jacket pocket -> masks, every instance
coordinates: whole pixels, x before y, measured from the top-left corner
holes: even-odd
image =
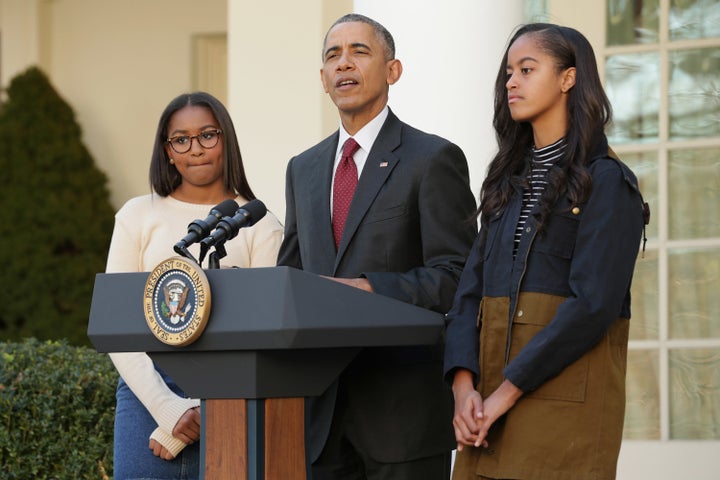
[[[533,392],[529,393],[526,397],[531,398],[550,400],[558,400],[576,402],[584,402],[586,397],[587,384],[589,368],[589,360],[586,355],[579,359],[565,368],[559,375],[546,381],[543,385]]]
[[[365,224],[377,222],[394,218],[402,216],[406,214],[407,210],[407,204],[403,203],[403,204],[398,205],[380,210],[381,211],[375,211],[368,213],[364,220]]]
[[[512,334],[512,342],[510,352],[510,359],[514,358],[529,342],[536,335],[547,326],[554,316],[558,306],[564,301],[564,297],[542,294],[524,292],[513,321]],[[566,367],[556,376],[547,380],[537,389],[527,394],[527,398],[581,402],[585,402],[589,370],[589,357],[585,355]]]
[[[532,245],[531,250],[541,253],[547,254],[566,259],[572,258],[579,225],[580,215],[575,215],[571,213],[552,215],[549,221],[542,232],[538,234]]]

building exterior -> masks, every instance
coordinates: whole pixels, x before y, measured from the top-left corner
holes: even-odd
[[[633,314],[628,370],[628,396],[625,434],[618,479],[718,479],[720,470],[720,131],[720,3],[716,0],[508,0],[500,3],[481,0],[320,0],[253,2],[246,0],[123,0],[0,0],[0,82],[4,87],[16,73],[37,64],[76,111],[87,145],[99,166],[109,175],[113,203],[118,207],[130,197],[149,192],[147,172],[157,118],[168,101],[181,92],[198,89],[210,91],[230,106],[253,190],[281,219],[284,215],[284,171],[288,159],[338,128],[338,118],[319,81],[321,41],[332,20],[350,11],[367,14],[385,24],[395,36],[404,76],[391,90],[390,106],[403,120],[457,142],[469,157],[473,189],[478,193],[486,167],[495,148],[491,125],[494,76],[513,27],[527,20],[540,20],[574,26],[592,41],[615,113],[615,122],[608,133],[612,147],[637,173],[652,212],[647,251],[638,261],[633,288]]]

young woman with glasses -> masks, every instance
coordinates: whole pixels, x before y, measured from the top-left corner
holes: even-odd
[[[205,218],[213,207],[229,198],[242,205],[255,198],[245,175],[243,164],[232,121],[223,103],[207,93],[197,92],[179,96],[170,102],[160,117],[150,164],[150,181],[152,193],[129,200],[117,213],[107,264],[106,272],[136,272],[151,271],[157,264],[174,255],[173,245],[186,235],[188,225],[197,219]],[[114,479],[190,479],[199,477],[200,400],[187,397],[173,380],[155,366],[146,353],[111,353],[111,357],[121,377],[118,385],[114,440]],[[282,227],[274,215],[269,212],[251,228],[242,229],[239,234],[225,245],[227,254],[222,260],[222,266],[259,267],[274,266],[282,236]]]

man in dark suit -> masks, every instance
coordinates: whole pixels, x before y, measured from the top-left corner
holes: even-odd
[[[287,170],[285,235],[277,263],[330,277],[339,282],[443,313],[450,308],[464,262],[477,230],[473,220],[475,201],[469,186],[467,162],[461,149],[445,139],[419,131],[400,121],[387,107],[389,87],[398,80],[402,72],[391,34],[380,24],[362,15],[349,14],[336,21],[325,36],[321,82],[340,112],[341,127],[330,137],[290,160]],[[314,480],[336,479],[449,479],[451,451],[454,447],[451,393],[442,380],[442,344],[431,347],[376,348],[363,350],[326,392],[305,405],[309,409],[308,452]],[[344,153],[347,138],[355,140],[359,147]]]

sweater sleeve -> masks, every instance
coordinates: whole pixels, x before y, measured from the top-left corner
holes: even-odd
[[[250,268],[269,267],[276,266],[278,250],[282,241],[283,227],[272,212],[268,211],[265,216],[249,228],[242,228],[234,239],[227,243],[227,257],[221,261],[222,267]]]
[[[127,207],[123,207],[115,216],[115,222],[109,249],[106,266],[106,273],[129,272],[136,272],[141,271],[140,258],[141,244],[141,233],[137,227],[133,228],[132,223],[128,221],[128,216],[125,212]]]
[[[185,443],[163,430],[163,429],[159,427],[154,430],[150,436],[150,439],[154,439],[164,447],[175,457],[188,445]]]
[[[109,354],[116,368],[128,386],[149,412],[161,428],[167,432],[172,432],[180,417],[188,410],[200,405],[200,400],[180,397],[169,388],[155,368],[149,356],[143,352],[124,352]]]
[[[283,227],[274,215],[269,211],[266,216],[256,225],[254,230],[248,240],[250,267],[271,267],[276,265],[279,249],[282,241],[283,233]]]
[[[194,399],[187,399],[177,395],[169,388],[156,370],[150,357],[145,352],[125,352],[121,353],[110,353],[109,355],[120,375],[134,394],[146,408],[161,428],[167,432],[171,432],[179,419],[188,409],[198,406],[201,401]],[[131,202],[120,210],[116,216],[106,268],[107,273],[124,272],[135,272],[143,270],[141,256],[143,241],[143,234],[139,226],[138,216],[143,214],[143,205],[138,202]]]

